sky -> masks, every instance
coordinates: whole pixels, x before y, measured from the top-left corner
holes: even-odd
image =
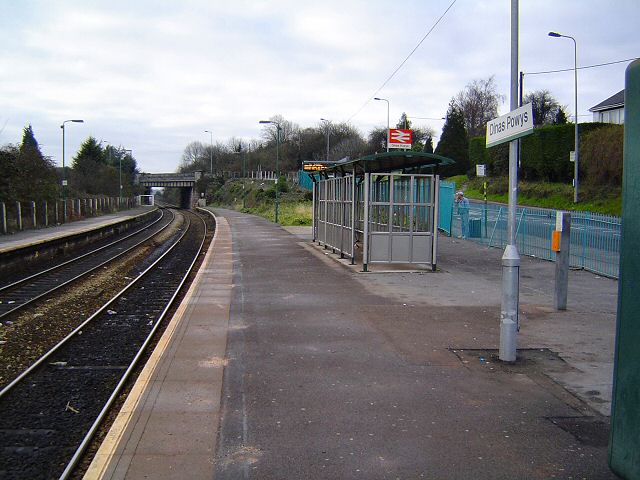
[[[457,0],[393,78],[380,88],[449,7],[453,0],[282,1],[44,0],[0,1],[0,145],[20,143],[24,126],[31,124],[44,154],[62,166],[62,121],[83,118],[84,123],[65,124],[66,164],[88,136],[132,150],[141,172],[175,172],[187,143],[195,141],[210,143],[212,130],[214,142],[227,142],[230,138],[259,139],[263,126],[257,122],[278,115],[303,127],[318,126],[322,117],[337,122],[348,121],[365,135],[373,128],[387,125],[387,103],[372,100],[376,96],[388,99],[392,126],[405,111],[416,125],[432,127],[439,136],[449,101],[471,81],[494,76],[500,93],[506,96],[499,113],[509,112],[510,58],[510,0]],[[525,72],[524,92],[547,89],[574,115],[574,72],[534,75],[529,73],[574,67],[574,46],[570,39],[548,37],[551,30],[576,38],[579,67],[640,57],[640,2],[636,0],[521,0],[519,10],[519,69]],[[625,63],[578,71],[578,114],[581,122],[592,120],[588,109],[624,88]]]

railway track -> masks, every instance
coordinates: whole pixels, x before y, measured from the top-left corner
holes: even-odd
[[[171,306],[201,251],[206,233],[206,225],[202,218],[192,213],[187,213],[191,221],[182,228],[152,264],[124,289],[0,392],[0,449],[0,478],[68,478],[97,429]]]
[[[175,215],[169,210],[161,210],[161,216],[151,223],[136,231],[108,243],[92,249],[76,257],[27,276],[0,287],[0,320],[10,314],[14,313],[35,301],[82,277],[125,254],[150,239],[169,226]]]

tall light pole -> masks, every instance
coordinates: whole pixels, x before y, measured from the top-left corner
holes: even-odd
[[[110,167],[111,157],[111,149],[107,150],[107,156],[108,154],[107,160]],[[108,149],[110,145],[110,142],[105,140],[100,141],[108,145],[105,149]]]
[[[208,130],[205,130],[204,133],[210,133],[210,172],[213,177],[213,167],[212,156],[213,148],[212,131]]]
[[[63,209],[63,223],[64,221],[66,224],[67,218],[66,191],[67,183],[65,165],[65,124],[69,122],[76,123],[84,123],[84,120],[80,119],[74,119],[70,120],[64,120],[60,128],[62,129],[62,179],[63,201],[64,202]]]
[[[575,134],[574,147],[574,203],[578,203],[579,199],[579,189],[578,185],[579,171],[579,143],[578,120],[578,87],[577,64],[577,44],[575,38],[571,36],[565,35],[555,32],[549,32],[547,36],[555,37],[568,38],[572,40],[574,44],[574,90],[575,112],[575,129],[574,136]]]
[[[389,152],[389,140],[390,142],[389,133],[390,124],[389,121],[389,111],[390,109],[389,100],[384,98],[374,97],[374,100],[381,101],[385,101],[387,104],[387,146],[386,151]]]
[[[260,120],[259,123],[262,124],[272,124],[276,126],[276,170],[275,193],[275,223],[278,223],[279,199],[278,189],[279,173],[279,148],[281,127],[280,123],[275,121],[267,120]]]
[[[122,200],[122,191],[123,187],[122,182],[122,157],[120,157],[119,160],[119,202],[121,206]],[[132,150],[130,149],[125,149],[124,151],[129,154],[132,159]]]
[[[321,118],[320,120],[325,122],[326,124],[326,144],[327,142],[326,151],[326,160],[328,163],[329,159],[329,155],[330,127],[330,123],[331,121],[327,119]]]

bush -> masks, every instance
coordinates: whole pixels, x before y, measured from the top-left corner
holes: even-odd
[[[538,128],[530,135],[522,138],[519,178],[527,181],[571,182],[573,178],[573,165],[569,160],[569,153],[574,147],[574,124],[564,124],[562,125],[549,125]],[[471,139],[469,143],[469,158],[471,165],[474,169],[476,164],[487,164],[488,172],[490,176],[508,175],[508,143],[485,149],[486,138],[482,136]],[[580,138],[586,138],[587,133],[602,129],[607,124],[597,123],[584,123],[579,125]]]
[[[585,182],[594,185],[605,185],[618,186],[622,184],[623,156],[624,126],[620,125],[611,125],[595,131],[591,131],[584,136],[580,145],[580,152],[579,161],[580,167],[584,172]]]

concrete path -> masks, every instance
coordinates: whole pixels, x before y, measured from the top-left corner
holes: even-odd
[[[222,406],[215,467],[215,479],[270,478],[382,478],[483,479],[616,478],[607,467],[608,419],[573,393],[584,389],[583,398],[606,413],[614,335],[616,282],[583,272],[571,272],[569,312],[552,312],[553,264],[524,258],[522,264],[520,359],[513,367],[495,362],[500,302],[500,251],[446,238],[441,240],[439,273],[357,273],[282,228],[257,217],[222,210],[217,213],[228,220],[233,237],[233,285]]]

